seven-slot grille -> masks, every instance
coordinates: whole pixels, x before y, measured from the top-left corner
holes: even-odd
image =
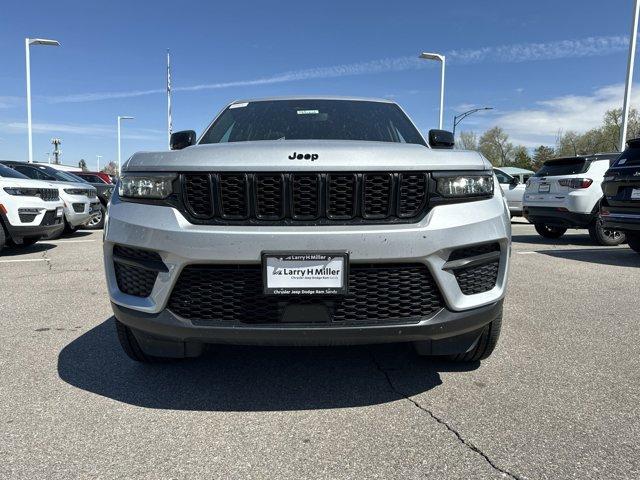
[[[55,201],[59,200],[59,193],[58,189],[41,188],[39,189],[38,190],[38,195],[42,200],[47,201]]]
[[[171,294],[167,307],[175,314],[201,324],[209,324],[217,322],[262,323],[278,323],[286,306],[293,304],[323,304],[328,308],[330,321],[342,323],[358,322],[383,324],[388,323],[416,322],[439,311],[445,305],[440,292],[427,267],[421,264],[364,265],[351,264],[349,275],[349,292],[345,297],[325,298],[311,297],[307,298],[271,296],[264,295],[261,270],[260,266],[246,265],[232,266],[210,265],[187,265],[181,273]],[[308,320],[300,318],[300,324]]]
[[[428,178],[425,172],[389,172],[349,173],[186,173],[181,175],[182,203],[190,221],[201,224],[266,223],[409,223],[418,221],[426,211],[428,192]]]

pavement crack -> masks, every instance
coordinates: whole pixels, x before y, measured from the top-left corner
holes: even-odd
[[[42,252],[42,257],[47,265],[49,270],[52,270],[52,263],[50,258],[47,253],[47,249]]]
[[[465,447],[481,456],[493,469],[505,477],[517,480],[522,480],[523,478],[500,467],[485,453],[468,439],[464,438],[462,434],[456,429],[447,423],[447,421],[435,414],[430,410],[409,396],[406,395],[395,386],[388,371],[386,371],[378,361],[373,353],[369,351],[373,363],[377,369],[383,374],[390,388],[394,393],[413,404],[415,407],[429,415],[431,418],[444,427],[455,436],[458,441]]]

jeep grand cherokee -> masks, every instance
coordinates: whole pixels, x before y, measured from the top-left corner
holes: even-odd
[[[500,332],[510,250],[510,216],[488,161],[477,152],[453,151],[444,131],[431,131],[428,144],[398,104],[385,100],[298,97],[235,102],[225,107],[198,139],[192,130],[173,134],[172,151],[135,153],[126,163],[109,211],[104,246],[106,278],[122,349],[134,360],[148,362],[163,357],[192,357],[200,354],[206,344],[319,345],[412,342],[420,355],[447,355],[458,361],[479,361],[492,353]]]

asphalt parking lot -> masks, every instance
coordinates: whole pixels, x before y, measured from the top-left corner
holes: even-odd
[[[625,247],[593,247],[586,232],[569,233],[557,241],[543,240],[528,223],[514,222],[514,250],[502,337],[493,357],[466,370],[449,363],[420,359],[404,344],[350,348],[290,348],[218,347],[201,359],[164,365],[140,366],[126,358],[117,342],[102,273],[101,232],[80,232],[71,237],[40,243],[25,251],[7,249],[0,258],[1,315],[0,344],[0,478],[383,478],[640,478],[640,294],[640,256]]]

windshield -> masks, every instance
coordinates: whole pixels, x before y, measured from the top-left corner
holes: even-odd
[[[0,165],[0,177],[9,178],[29,179],[29,177],[1,164]]]
[[[232,104],[219,116],[202,137],[200,144],[271,140],[349,140],[425,144],[416,128],[396,104],[368,101],[328,100],[277,100]]]
[[[535,173],[535,177],[556,176],[569,175],[583,173],[588,169],[588,161],[583,158],[569,158],[567,159],[561,159],[551,160],[544,163],[540,170]]]
[[[43,166],[38,166],[39,169],[52,176],[59,181],[71,182],[80,183],[88,183],[79,177],[71,173],[55,169],[51,167]]]

